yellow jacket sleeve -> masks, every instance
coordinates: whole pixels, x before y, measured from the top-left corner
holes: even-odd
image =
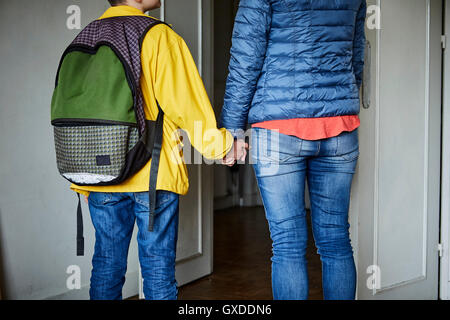
[[[231,150],[233,143],[233,136],[225,129],[217,129],[217,124],[215,115],[201,78],[191,54],[184,40],[172,31],[168,32],[172,32],[175,39],[163,50],[159,50],[157,68],[154,87],[155,92],[155,96],[166,116],[172,120],[178,127],[184,130],[188,134],[191,144],[205,157],[209,159],[221,159]]]

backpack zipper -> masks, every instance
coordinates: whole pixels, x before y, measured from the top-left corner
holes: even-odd
[[[93,126],[115,126],[113,125],[122,126],[137,127],[139,126],[135,123],[123,122],[110,120],[92,119],[59,119],[51,121],[51,124],[56,127],[70,127]]]

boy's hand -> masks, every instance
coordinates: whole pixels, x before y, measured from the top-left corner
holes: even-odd
[[[85,202],[88,204],[89,203],[88,198],[88,196],[84,196]]]
[[[223,160],[222,163],[230,167],[232,166],[238,161],[244,162],[247,155],[247,150],[249,149],[249,145],[243,140],[239,139],[234,142],[234,143],[233,147]]]

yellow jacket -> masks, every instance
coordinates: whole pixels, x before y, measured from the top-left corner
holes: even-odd
[[[163,141],[157,185],[157,189],[169,191],[183,195],[187,193],[189,187],[187,169],[184,163],[180,146],[182,146],[177,130],[181,128],[187,133],[193,146],[208,159],[221,159],[231,150],[233,143],[233,136],[224,129],[217,129],[217,122],[209,99],[191,54],[184,40],[166,25],[161,24],[152,28],[144,39],[141,53],[142,65],[141,87],[146,105],[145,113],[148,120],[155,120],[158,114],[157,99],[165,115]],[[150,162],[135,175],[119,185],[98,187],[71,185],[72,190],[88,196],[90,192],[144,192],[149,190]],[[144,15],[140,10],[129,6],[116,6],[108,9],[99,19],[117,16]],[[199,126],[202,130],[199,135]]]

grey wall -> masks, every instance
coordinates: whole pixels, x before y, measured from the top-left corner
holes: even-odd
[[[98,18],[108,6],[107,0],[80,0],[76,1],[62,0],[6,1],[0,0],[0,7],[0,133],[0,257],[3,261],[3,274],[4,282],[3,295],[10,299],[86,298],[91,268],[90,260],[94,243],[93,230],[87,208],[84,206],[86,257],[75,257],[76,197],[69,189],[69,184],[59,176],[56,166],[52,130],[50,124],[50,104],[56,70],[62,52],[80,30],[68,30],[66,26],[67,15],[66,10],[69,5],[75,4],[80,6],[82,11],[82,27],[92,20]],[[137,294],[137,252],[134,240],[130,250],[129,269],[124,296]],[[79,265],[82,273],[82,290],[70,291],[66,288],[66,268],[71,265]]]

